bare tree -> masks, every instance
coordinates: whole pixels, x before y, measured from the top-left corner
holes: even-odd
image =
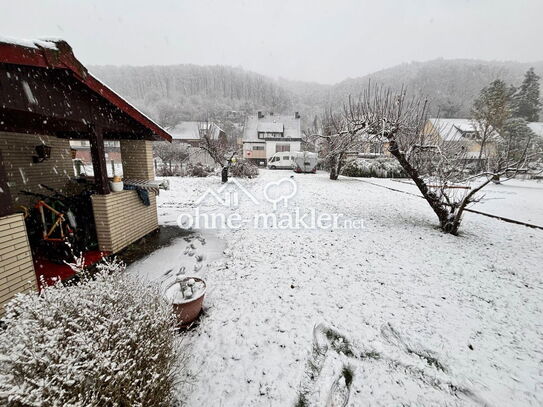
[[[387,143],[389,152],[399,163],[418,188],[424,198],[438,217],[441,229],[446,233],[457,234],[462,220],[462,216],[467,206],[477,200],[477,194],[496,177],[506,174],[513,176],[524,169],[528,161],[535,157],[528,153],[528,143],[521,152],[517,150],[512,155],[511,143],[503,142],[504,148],[498,146],[493,150],[500,164],[494,167],[489,167],[483,172],[473,175],[468,174],[466,166],[466,149],[451,148],[451,145],[435,135],[424,135],[424,126],[427,119],[428,105],[426,99],[419,97],[408,97],[405,89],[395,92],[379,87],[368,87],[357,101],[350,100],[344,108],[343,117],[348,123],[349,132],[362,132],[368,137]]]
[[[173,170],[172,165],[176,163],[179,164],[183,164],[187,160],[189,156],[187,146],[179,143],[171,143],[164,141],[159,142],[153,142],[153,154],[161,160],[163,166],[163,170],[167,165],[169,168],[168,175],[173,175]],[[155,170],[158,170],[157,165],[155,160]]]
[[[200,138],[201,141],[200,148],[208,153],[216,164],[222,168],[229,167],[233,158],[236,153],[236,149],[229,145],[226,135],[218,126],[213,123],[208,121],[205,121],[199,124]]]
[[[358,153],[363,143],[359,129],[350,122],[344,115],[335,113],[329,110],[325,114],[323,120],[322,129],[310,129],[307,133],[312,133],[312,137],[317,148],[320,156],[324,160],[326,167],[330,170],[330,180],[337,180],[346,161],[350,153]]]

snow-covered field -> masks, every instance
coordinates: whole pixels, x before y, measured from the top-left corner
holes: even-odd
[[[351,179],[328,180],[325,173],[294,176],[298,191],[281,212],[309,211],[313,207],[320,213],[340,213],[350,220],[364,219],[364,229],[261,230],[246,222],[239,229],[205,230],[180,239],[130,267],[132,272],[153,280],[163,280],[166,272],[184,267],[187,273],[205,278],[208,284],[204,313],[198,326],[186,334],[185,346],[190,354],[188,364],[195,377],[179,388],[188,406],[295,406],[339,406],[349,397],[348,405],[457,405],[534,406],[543,404],[543,292],[542,287],[543,231],[467,213],[460,238],[443,234],[436,228],[437,219],[424,200]],[[220,178],[170,178],[171,188],[159,196],[159,218],[162,225],[175,225],[178,214],[194,212],[197,205],[203,213],[238,213],[245,219],[273,211],[272,204],[263,200],[264,185],[291,176],[292,172],[263,170],[258,178],[240,182],[259,202],[258,206],[240,192],[239,208],[226,208],[211,196],[199,205],[195,203],[207,188],[220,188]],[[511,208],[521,220],[541,221],[542,189],[539,184],[527,182],[528,196],[521,186],[492,187],[492,194],[501,198],[490,205],[482,202],[480,210]]]

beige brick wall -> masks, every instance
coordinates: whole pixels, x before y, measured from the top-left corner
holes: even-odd
[[[35,198],[29,198],[19,194],[21,189],[37,192],[45,192],[37,185],[41,183],[60,190],[74,174],[70,148],[69,140],[48,136],[0,132],[0,148],[11,194],[13,198],[15,209],[19,204],[27,205],[35,200]],[[33,163],[32,158],[35,154],[35,145],[44,144],[52,147],[50,159],[40,163]]]
[[[123,166],[123,177],[126,179],[132,179],[153,180],[155,175],[154,171],[152,145],[152,141],[140,140],[121,140],[120,143],[122,164]]]
[[[143,205],[136,191],[124,191],[120,192],[116,192],[106,195],[93,195],[92,200],[94,215],[100,250],[104,251],[117,252],[147,234],[158,228],[158,223],[156,203],[156,198],[154,193],[149,193],[151,204],[150,206]]]
[[[31,252],[27,236],[25,224],[22,214],[14,214],[0,218],[0,315],[4,313],[4,305],[18,293],[37,290],[36,279]]]

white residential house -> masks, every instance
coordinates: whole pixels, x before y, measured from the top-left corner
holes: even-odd
[[[297,112],[291,115],[276,115],[272,113],[267,114],[259,113],[246,118],[243,135],[243,157],[254,162],[258,165],[266,165],[268,159],[277,152],[297,151],[301,151],[302,137],[300,116]]]

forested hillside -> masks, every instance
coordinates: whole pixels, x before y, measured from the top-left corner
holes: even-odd
[[[128,99],[164,126],[172,125],[181,120],[202,120],[208,117],[214,118],[229,110],[253,111],[262,110],[279,112],[292,110],[292,94],[267,77],[238,68],[218,66],[174,65],[172,66],[146,66],[142,67],[122,66],[95,66],[90,69],[95,75],[115,90]]]
[[[531,63],[503,62],[471,60],[449,60],[439,59],[426,62],[416,62],[400,65],[359,78],[346,80],[337,84],[331,89],[328,101],[335,104],[351,95],[358,95],[369,82],[382,84],[397,89],[403,85],[407,87],[408,91],[425,95],[429,98],[434,115],[439,109],[440,117],[468,117],[474,100],[482,88],[495,79],[501,79],[510,85],[519,86],[526,71],[532,66],[541,77],[543,73],[543,62]]]
[[[534,66],[536,74],[543,75],[543,62],[527,63],[468,60],[449,60],[439,59],[426,62],[416,62],[400,65],[357,78],[345,80],[335,85],[330,85],[281,79],[277,80],[238,68],[222,66],[205,66],[187,65],[135,67],[129,66],[95,66],[90,69],[106,83],[138,106],[161,124],[167,126],[182,120],[198,120],[206,118],[224,117],[225,112],[233,110],[249,113],[259,110],[281,113],[301,112],[303,121],[306,126],[327,107],[339,108],[349,95],[357,96],[369,82],[396,88],[406,86],[409,91],[426,95],[430,99],[433,115],[439,111],[441,117],[468,117],[474,100],[482,88],[495,79],[502,79],[508,84],[518,86],[528,68]]]

